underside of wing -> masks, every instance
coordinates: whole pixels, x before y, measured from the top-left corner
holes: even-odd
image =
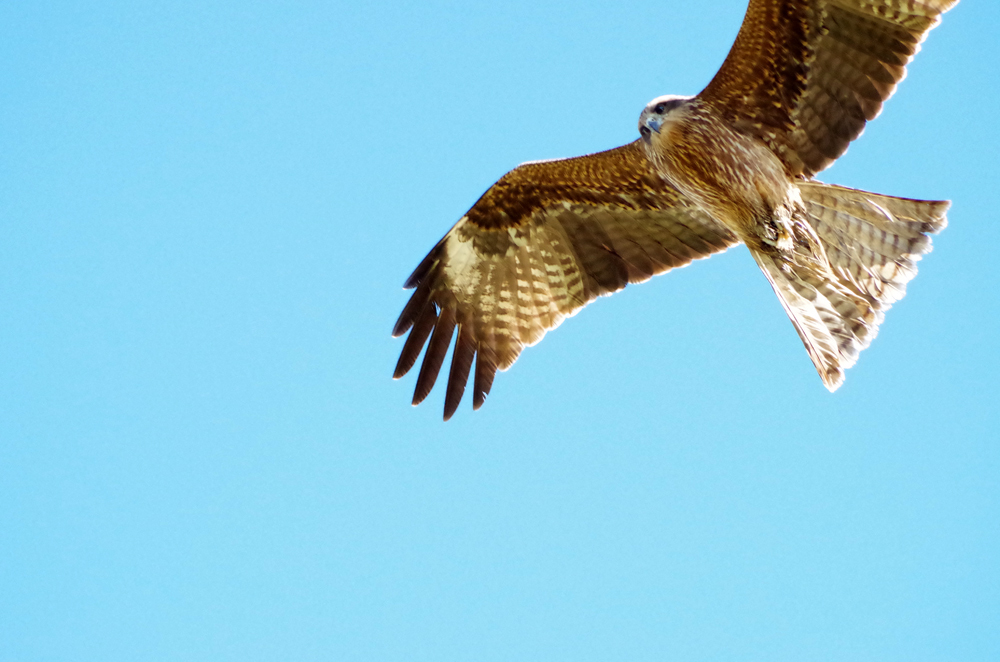
[[[578,158],[526,164],[511,171],[492,186],[421,262],[404,286],[416,289],[393,329],[394,337],[409,332],[393,377],[400,378],[413,367],[426,343],[427,347],[416,384],[413,403],[418,405],[432,389],[457,330],[445,401],[445,420],[456,411],[470,374],[474,374],[474,409],[483,405],[497,370],[509,369],[525,346],[538,342],[545,333],[597,297],[729,247],[738,241],[731,233],[688,202],[654,173],[639,143]]]
[[[809,177],[831,165],[863,130],[866,122],[874,119],[905,74],[905,67],[918,50],[927,33],[958,0],[752,0],[735,43],[717,75],[698,96],[737,127],[764,140],[783,159],[791,174]]]

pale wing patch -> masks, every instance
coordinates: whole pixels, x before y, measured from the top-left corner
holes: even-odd
[[[725,249],[737,242],[735,236],[694,208],[683,204],[664,210],[636,210],[561,203],[537,212],[517,226],[486,230],[464,218],[449,232],[408,281],[417,288],[394,330],[396,336],[411,330],[394,376],[405,374],[415,362],[423,345],[431,336],[416,387],[414,404],[426,397],[438,374],[454,328],[459,328],[446,397],[446,417],[451,415],[460,399],[475,354],[474,408],[481,405],[491,385],[494,372],[509,369],[524,347],[538,343],[544,335],[598,296],[608,295],[628,285]]]

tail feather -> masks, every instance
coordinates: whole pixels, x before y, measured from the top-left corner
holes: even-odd
[[[929,236],[945,227],[948,202],[903,199],[809,181],[798,185],[811,231],[802,234],[819,238],[825,260],[802,259],[803,253],[751,249],[752,254],[769,281],[796,329],[827,388],[833,392],[843,383],[845,370],[854,365],[860,352],[873,341],[887,309],[905,295],[906,285],[917,273],[916,262],[932,248]]]
[[[905,286],[917,273],[916,261],[931,250],[931,241],[928,235],[938,232],[947,225],[946,213],[950,203],[943,201],[925,201],[897,198],[841,187],[811,182],[801,184],[799,188],[812,226],[823,242],[832,268],[843,278],[851,282],[858,289],[878,299],[886,307],[905,296]]]

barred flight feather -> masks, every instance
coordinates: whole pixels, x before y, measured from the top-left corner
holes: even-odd
[[[413,367],[423,346],[427,345],[412,401],[416,405],[428,395],[440,371],[457,325],[458,333],[445,395],[445,419],[451,417],[462,398],[475,356],[473,407],[482,406],[497,370],[509,369],[521,352],[593,299],[731,246],[737,238],[654,174],[641,149],[634,144],[578,159],[534,163],[513,170],[488,191],[418,266],[405,285],[417,288],[394,327],[394,336],[410,332],[393,375],[399,379]],[[595,186],[563,186],[567,171],[590,178]]]

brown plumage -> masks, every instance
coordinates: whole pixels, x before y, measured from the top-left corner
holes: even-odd
[[[732,50],[711,83],[698,95],[729,124],[765,142],[786,164],[791,175],[813,176],[830,165],[862,131],[866,121],[874,119],[905,74],[905,66],[916,53],[927,33],[958,0],[752,0]]]
[[[872,341],[886,309],[905,294],[905,285],[916,273],[915,262],[931,248],[928,236],[944,227],[948,203],[901,199],[808,181],[843,153],[894,90],[925,34],[957,0],[751,0],[742,28],[722,68],[702,93],[693,98],[663,97],[650,103],[640,117],[641,140],[619,148],[578,158],[525,164],[511,171],[489,189],[420,264],[404,285],[415,290],[392,331],[395,336],[409,332],[393,377],[399,378],[410,370],[427,344],[413,399],[416,405],[429,394],[458,329],[445,398],[445,420],[455,413],[471,373],[474,409],[483,404],[497,370],[509,369],[522,350],[597,297],[744,241],[770,282],[827,387],[834,391],[860,351]]]
[[[474,354],[476,358],[473,405],[480,407],[489,391],[496,371],[510,368],[524,347],[538,342],[542,336],[595,298],[734,245],[737,237],[683,198],[655,173],[638,141],[619,148],[579,158],[526,164],[514,169],[493,185],[425,258],[406,282],[406,288],[417,288],[392,331],[396,337],[411,329],[393,376],[399,378],[412,367],[429,335],[431,339],[418,377],[413,403],[418,404],[428,395],[438,375],[457,322],[459,333],[446,392],[445,417],[450,417],[462,397]]]

